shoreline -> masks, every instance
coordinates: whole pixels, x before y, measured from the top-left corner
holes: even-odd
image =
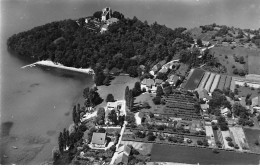
[[[72,71],[84,73],[94,75],[94,70],[90,68],[80,68],[68,67],[63,65],[59,63],[54,63],[53,61],[47,60],[43,60],[45,61],[39,61],[32,64],[26,65],[22,67],[21,68],[23,69],[29,67],[33,67],[37,65],[47,66],[63,69],[70,70]]]

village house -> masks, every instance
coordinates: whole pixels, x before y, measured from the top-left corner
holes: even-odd
[[[93,147],[104,148],[105,148],[106,142],[106,138],[107,134],[105,133],[100,133],[94,132],[92,136],[91,144]]]
[[[149,91],[153,90],[156,90],[155,83],[154,79],[143,79],[141,82],[141,87],[142,91],[144,88],[146,91],[151,90]]]
[[[158,86],[162,84],[163,82],[163,80],[159,79],[155,79],[155,86]]]
[[[127,165],[128,163],[128,157],[125,153],[121,152],[123,153],[120,153],[117,157],[114,162],[115,165],[122,164]]]
[[[172,75],[165,81],[170,82],[168,83],[174,86],[176,86],[177,82],[180,80],[179,76],[175,75]]]
[[[118,154],[123,153],[128,156],[130,155],[131,149],[129,146],[125,145],[124,145],[118,148]]]
[[[226,115],[231,112],[230,111],[228,108],[224,108],[222,109],[221,110],[221,115],[224,116],[228,116]]]
[[[253,110],[253,113],[255,111],[259,113],[260,113],[260,96],[255,96],[257,97],[252,98],[252,105],[251,106]]]

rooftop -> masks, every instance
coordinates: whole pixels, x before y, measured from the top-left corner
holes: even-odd
[[[128,162],[128,156],[124,153],[120,153],[115,160],[114,164],[118,164],[120,163],[127,164]]]
[[[100,133],[94,132],[92,136],[92,141],[90,141],[94,144],[103,145],[105,144],[106,137],[106,133]]]
[[[121,153],[122,152],[129,156],[131,151],[131,148],[126,145],[124,145],[118,148],[118,153]]]

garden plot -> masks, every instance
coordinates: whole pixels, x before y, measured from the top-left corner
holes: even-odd
[[[199,69],[195,69],[191,75],[188,79],[185,86],[184,85],[184,89],[188,90],[192,90],[196,89],[200,82],[205,72],[204,70]]]
[[[229,127],[229,129],[231,132],[233,136],[235,143],[239,146],[239,150],[242,151],[243,149],[242,150],[243,144],[247,143],[245,141],[246,138],[242,127]]]
[[[230,132],[228,131],[221,131],[222,137],[223,137],[224,145],[226,149],[233,149],[233,147],[231,147],[228,145],[228,141],[226,139],[227,137],[231,137]]]

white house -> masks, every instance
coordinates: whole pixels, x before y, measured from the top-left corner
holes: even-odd
[[[225,109],[221,109],[221,115],[226,116],[227,116],[227,114],[231,111],[227,108],[223,108]]]

